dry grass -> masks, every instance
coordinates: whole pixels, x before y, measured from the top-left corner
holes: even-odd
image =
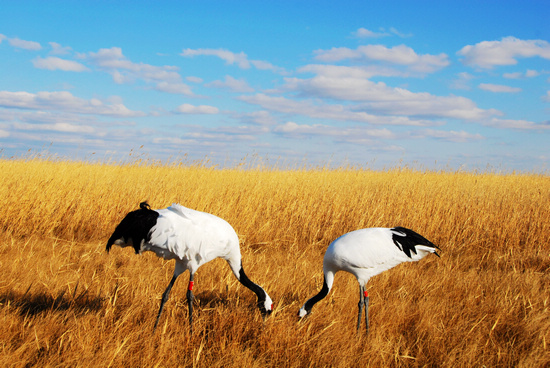
[[[0,225],[0,367],[49,366],[131,366],[154,367],[189,366],[223,367],[390,366],[509,366],[542,367],[550,365],[550,178],[545,175],[511,175],[419,172],[403,169],[380,172],[357,170],[216,170],[203,167],[144,163],[112,165],[44,160],[0,160],[0,194],[3,203]],[[173,265],[152,255],[135,256],[131,250],[116,248],[108,255],[104,251],[105,242],[119,220],[146,198],[155,209],[176,202],[223,217],[233,225],[242,241],[243,262],[249,276],[267,290],[275,302],[275,312],[264,322],[255,307],[255,296],[236,281],[224,261],[216,260],[202,267],[197,274],[194,335],[189,335],[185,297],[185,276],[176,283],[157,332],[151,334],[160,298],[173,272]],[[369,281],[371,333],[358,336],[354,330],[359,289],[352,275],[338,273],[332,293],[315,307],[310,318],[298,324],[296,315],[301,304],[322,286],[322,255],[332,239],[351,230],[367,227],[400,225],[413,228],[441,247],[441,259],[430,256],[418,263],[399,266]]]

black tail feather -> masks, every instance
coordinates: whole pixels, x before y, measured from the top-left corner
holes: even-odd
[[[402,251],[410,258],[412,258],[411,253],[417,254],[415,246],[418,245],[422,245],[436,249],[441,249],[421,235],[417,233],[412,230],[399,226],[391,229],[392,231],[392,239],[395,245]],[[440,256],[436,253],[435,253],[438,257]]]

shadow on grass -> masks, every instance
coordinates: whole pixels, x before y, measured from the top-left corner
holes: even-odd
[[[0,304],[3,306],[9,305],[17,309],[19,314],[23,316],[34,316],[42,313],[54,311],[64,311],[71,310],[78,314],[84,314],[91,311],[96,311],[102,308],[102,305],[105,299],[100,296],[94,296],[88,295],[88,290],[83,291],[77,295],[77,287],[75,287],[73,294],[69,296],[66,291],[62,291],[55,296],[45,292],[40,292],[34,293],[30,291],[32,285],[30,285],[26,292],[22,294],[12,291],[8,291],[4,293],[0,294]]]

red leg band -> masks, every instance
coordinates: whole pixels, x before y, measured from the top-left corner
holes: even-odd
[[[191,291],[193,290],[194,285],[194,281],[190,281],[188,286],[188,290]]]

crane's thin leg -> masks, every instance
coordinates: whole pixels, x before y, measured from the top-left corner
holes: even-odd
[[[189,282],[187,294],[187,300],[189,312],[189,320],[190,332],[192,335],[193,329],[193,304],[194,296],[192,291],[193,289],[194,283],[193,278],[194,280],[194,276],[191,272]]]
[[[366,334],[370,333],[369,332],[369,316],[368,318],[369,299],[368,292],[366,291],[364,291],[364,298],[365,312],[366,330]]]
[[[364,308],[364,286],[362,285],[360,285],[360,299],[358,305],[359,309],[358,313],[357,330],[359,333],[360,329],[361,321],[363,306]]]
[[[154,331],[155,331],[159,321],[161,315],[165,304],[168,299],[172,286],[173,288],[174,283],[178,276],[178,274],[174,274],[168,286],[164,292],[161,300],[161,304],[154,327]]]
[[[360,329],[362,313],[363,307],[365,310],[366,333],[368,334],[369,330],[369,320],[368,316],[369,298],[368,293],[363,285],[360,285],[360,300],[358,305],[359,307],[357,326],[357,330],[359,333]]]

